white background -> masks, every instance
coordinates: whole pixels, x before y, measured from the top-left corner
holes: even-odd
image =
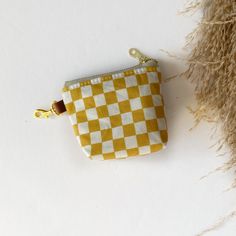
[[[0,104],[0,236],[7,236],[142,236],[182,236],[195,235],[231,211],[236,205],[236,191],[224,192],[233,181],[233,173],[216,173],[201,181],[199,179],[226,161],[227,157],[217,157],[215,148],[209,148],[218,138],[209,139],[213,129],[210,124],[202,123],[190,133],[189,129],[195,124],[193,118],[186,108],[195,104],[192,88],[188,82],[178,79],[164,85],[163,89],[166,106],[170,140],[166,150],[148,156],[118,161],[91,161],[84,156],[74,137],[70,123],[66,116],[49,120],[34,120],[32,116],[33,110],[38,107],[47,108],[51,101],[61,98],[60,93],[64,81],[76,78],[135,65],[136,61],[128,56],[128,49],[135,46],[150,56],[159,58],[164,78],[185,70],[184,63],[169,57],[159,49],[167,50],[181,57],[187,52],[182,50],[186,35],[195,27],[198,18],[177,15],[178,10],[182,10],[186,0],[116,0],[96,0],[0,0],[0,79],[1,83]],[[236,225],[235,221],[231,221],[219,230],[208,235],[235,235]]]

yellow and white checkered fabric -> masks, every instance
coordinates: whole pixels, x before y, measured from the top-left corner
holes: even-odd
[[[115,73],[95,78],[85,81],[73,83],[64,87],[63,94],[63,99],[73,127],[76,136],[86,155],[93,159],[113,159],[146,154],[160,150],[164,147],[168,139],[166,123],[163,104],[163,99],[160,92],[161,75],[156,66],[141,66],[138,68],[125,70],[121,73]]]

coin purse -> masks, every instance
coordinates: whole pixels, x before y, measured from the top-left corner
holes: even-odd
[[[158,151],[164,148],[167,142],[168,138],[163,98],[161,94],[161,75],[157,61],[142,54],[136,49],[130,49],[130,55],[138,59],[140,63],[136,66],[122,70],[65,82],[62,94],[62,100],[54,103],[49,111],[38,109],[35,112],[35,117],[40,118],[46,118],[52,115],[59,115],[63,113],[67,113],[69,118],[75,135],[84,153],[91,159],[100,159],[104,160],[125,158],[135,156],[144,155]]]

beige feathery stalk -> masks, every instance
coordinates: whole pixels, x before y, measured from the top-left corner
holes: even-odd
[[[195,85],[195,93],[198,104],[198,108],[193,112],[197,120],[206,119],[213,120],[222,126],[224,142],[219,147],[226,145],[230,148],[231,160],[225,165],[225,169],[236,167],[236,0],[202,0],[192,5],[194,9],[196,5],[203,13],[202,19],[197,29],[188,38],[187,45],[193,47],[188,59],[189,67],[187,71],[184,75]]]
[[[202,11],[202,19],[197,28],[187,38],[187,45],[192,49],[188,59],[189,68],[183,75],[193,83],[198,106],[196,110],[192,111],[198,123],[201,120],[215,121],[217,126],[222,127],[222,133],[223,137],[218,138],[224,141],[219,144],[219,150],[226,145],[230,151],[230,160],[220,169],[228,170],[236,167],[236,0],[201,0],[190,4],[186,11],[198,9]],[[223,218],[217,223],[208,229],[198,235],[201,236],[219,227],[231,218],[236,216],[236,210]],[[232,187],[236,187],[236,177],[235,180]]]

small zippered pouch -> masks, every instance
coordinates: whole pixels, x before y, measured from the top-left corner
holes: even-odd
[[[168,138],[163,98],[161,94],[161,75],[157,61],[142,54],[136,49],[130,49],[130,55],[139,60],[139,65],[118,71],[93,76],[65,82],[62,94],[63,100],[53,103],[49,111],[39,109],[35,111],[35,118],[47,118],[52,115],[59,115],[66,112],[70,119],[74,133],[85,154],[92,159],[117,159],[147,154],[161,150],[166,145]]]

